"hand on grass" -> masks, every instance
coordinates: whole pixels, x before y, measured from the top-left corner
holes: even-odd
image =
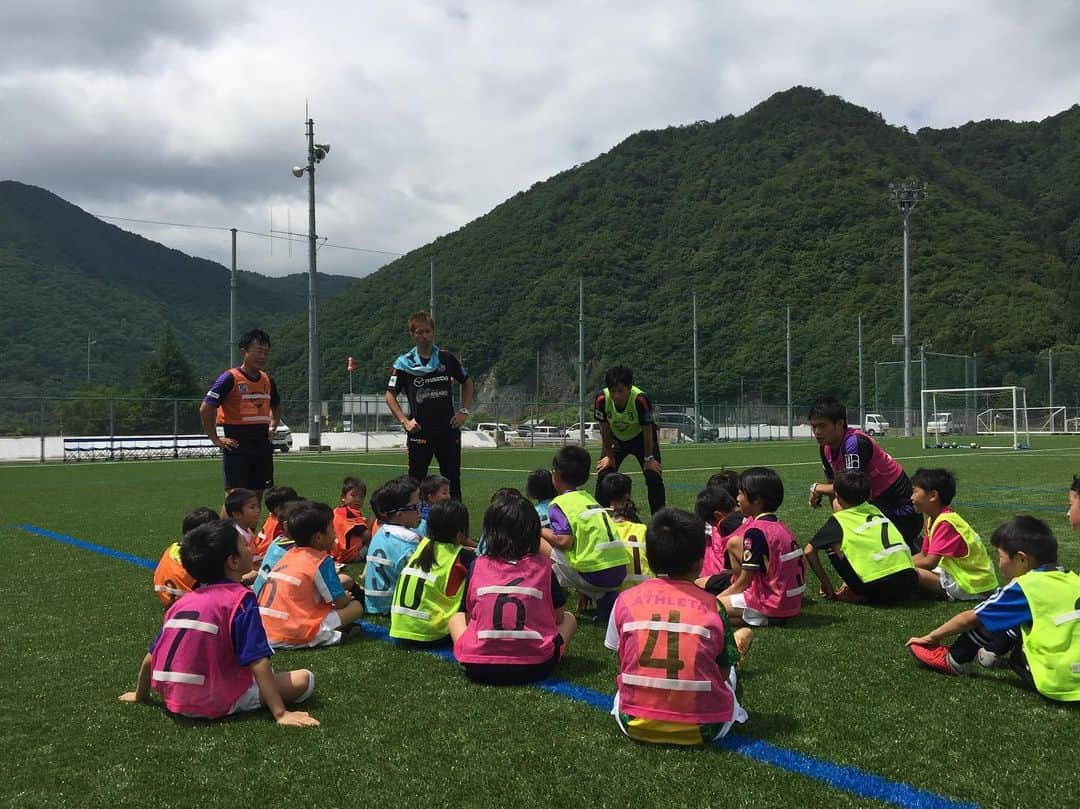
[[[141,697],[136,691],[130,691],[124,693],[119,696],[119,701],[126,703],[135,703],[147,701],[145,697]]]
[[[276,723],[280,725],[302,727],[316,727],[320,725],[319,721],[306,712],[298,711],[286,711],[276,719]]]
[[[908,647],[915,645],[924,646],[932,648],[940,645],[940,641],[934,638],[930,635],[926,635],[919,637],[915,637],[909,638],[905,645]]]

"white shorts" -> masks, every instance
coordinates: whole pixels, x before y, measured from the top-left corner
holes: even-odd
[[[741,618],[744,623],[750,626],[763,626],[767,625],[769,621],[767,616],[760,612],[746,605],[745,597],[745,593],[739,593],[726,597],[733,607],[741,610]]]
[[[571,588],[576,590],[581,594],[595,601],[611,592],[618,592],[622,587],[604,588],[598,587],[585,579],[577,571],[570,567],[563,552],[556,548],[552,548],[551,560],[556,577],[560,584],[565,588]]]
[[[240,697],[229,711],[229,715],[259,710],[264,707],[261,698],[257,682],[253,683]],[[292,704],[298,704],[307,700],[314,691],[315,683],[315,676],[309,669],[308,674],[309,681],[307,690]]]
[[[939,583],[948,600],[953,601],[981,601],[985,599],[985,594],[972,594],[965,591],[961,588],[953,577],[941,567],[937,567],[932,571],[939,576]]]
[[[275,643],[271,644],[272,648],[286,650],[312,648],[335,645],[342,641],[343,635],[338,629],[341,625],[341,619],[337,610],[331,610],[321,624],[319,630],[311,641],[305,644],[297,644]]]

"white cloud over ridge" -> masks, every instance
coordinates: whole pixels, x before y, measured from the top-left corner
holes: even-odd
[[[309,103],[318,138],[334,147],[317,172],[319,232],[332,242],[405,252],[459,227],[531,184],[605,151],[635,131],[739,114],[773,93],[798,84],[815,86],[882,113],[893,125],[947,127],[985,118],[1040,119],[1080,102],[1080,6],[1073,2],[1036,4],[961,2],[940,10],[940,4],[629,2],[572,3],[478,2],[397,4],[328,2],[305,6],[281,2],[214,4],[200,0],[168,0],[149,4],[126,0],[46,0],[0,11],[0,104],[6,123],[0,154],[4,177],[40,185],[96,213],[267,231],[272,209],[275,228],[306,232],[307,184],[288,173],[305,159],[304,104]],[[273,274],[306,270],[305,245],[274,244],[244,236],[239,253],[243,268]],[[178,249],[228,263],[228,233],[120,224]],[[363,275],[387,257],[328,248],[320,250],[320,270]]]

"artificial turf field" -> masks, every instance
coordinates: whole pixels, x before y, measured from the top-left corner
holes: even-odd
[[[162,609],[152,593],[150,569],[28,530],[42,529],[156,563],[190,506],[221,504],[219,462],[209,460],[0,466],[0,762],[0,807],[266,807],[407,806],[638,807],[1071,806],[1080,792],[1080,710],[1022,691],[1009,671],[981,671],[974,678],[948,678],[919,668],[902,646],[908,637],[932,629],[960,608],[928,601],[887,609],[824,602],[811,574],[801,616],[789,627],[760,629],[740,676],[741,701],[751,716],[724,749],[686,750],[640,746],[620,736],[612,718],[589,702],[614,692],[617,660],[602,645],[603,629],[584,618],[550,689],[473,686],[446,658],[394,645],[370,631],[335,649],[276,654],[275,669],[309,667],[317,674],[316,696],[305,706],[322,724],[319,729],[277,728],[265,712],[209,723],[171,718],[160,705],[120,705],[116,696],[132,688],[140,659],[160,626]],[[880,442],[911,472],[919,466],[945,465],[959,477],[956,507],[986,539],[996,524],[1019,512],[1047,519],[1060,540],[1062,562],[1080,569],[1080,544],[1064,517],[1069,482],[1080,469],[1080,438],[1034,438],[1032,451],[921,450],[917,440],[885,439]],[[827,516],[806,505],[806,490],[820,475],[816,444],[779,442],[663,448],[669,505],[689,508],[708,475],[722,467],[776,466],[789,495],[779,513],[805,541]],[[404,452],[277,457],[275,478],[306,496],[336,504],[342,476],[358,473],[370,489],[404,470]],[[528,470],[551,463],[550,449],[465,450],[463,486],[475,536],[489,494],[498,486],[523,486]],[[637,498],[646,503],[640,472],[630,459]]]

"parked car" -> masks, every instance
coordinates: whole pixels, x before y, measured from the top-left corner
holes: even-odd
[[[566,432],[565,428],[550,426],[540,426],[535,428],[526,436],[526,440],[540,444],[564,444],[566,440]]]
[[[476,431],[483,433],[497,440],[497,433],[502,432],[505,440],[509,441],[518,437],[518,433],[509,424],[489,422],[481,422],[476,425]]]
[[[290,451],[293,445],[293,438],[290,428],[283,422],[279,422],[271,441],[273,449],[284,453]]]
[[[718,441],[719,437],[719,428],[700,415],[696,426],[693,414],[682,412],[659,412],[655,418],[655,423],[662,429],[677,429],[682,440]]]
[[[868,435],[875,436],[881,436],[886,435],[890,425],[880,414],[866,413],[865,422],[862,428]]]
[[[273,450],[277,450],[284,453],[290,451],[293,445],[293,438],[290,428],[283,422],[279,422],[271,441]],[[217,424],[216,429],[218,436],[224,436],[224,430],[223,425]]]
[[[592,421],[585,423],[585,441],[599,441],[602,437],[601,428],[599,422]],[[572,441],[580,439],[581,427],[581,423],[576,423],[567,428],[565,434],[567,439]]]
[[[942,435],[954,434],[962,432],[961,426],[955,421],[951,412],[938,412],[930,416],[926,424],[926,432],[931,434]]]

